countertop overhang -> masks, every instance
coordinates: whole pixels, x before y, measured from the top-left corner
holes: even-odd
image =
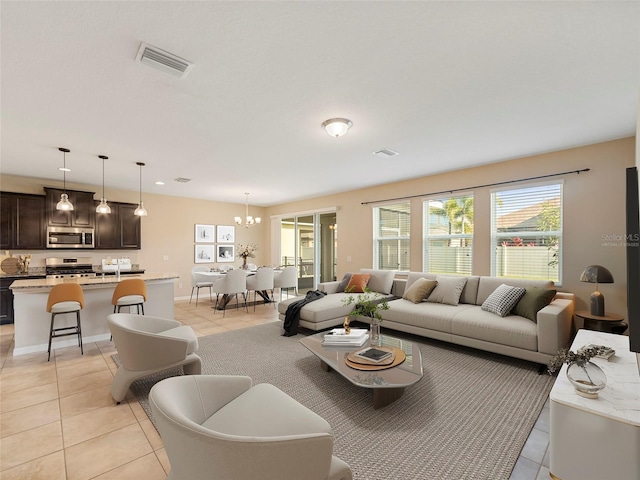
[[[166,280],[173,280],[181,277],[176,273],[172,272],[164,273],[150,273],[121,275],[120,279],[115,276],[110,275],[91,277],[83,277],[67,279],[48,279],[44,278],[36,279],[23,279],[14,281],[9,288],[15,293],[22,292],[33,289],[50,288],[58,284],[67,283],[76,283],[84,287],[114,286],[122,280],[133,278],[140,278],[146,282]]]

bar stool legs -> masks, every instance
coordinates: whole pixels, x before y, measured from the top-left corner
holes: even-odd
[[[56,315],[71,313],[74,313],[74,311],[52,313],[48,346],[48,361],[50,361],[51,347],[53,337],[59,337],[73,335],[78,335],[78,343],[81,350],[81,354],[83,355],[83,348],[81,328],[80,311],[75,309],[76,317],[76,326],[54,328],[54,320]],[[66,333],[57,333],[59,332],[68,332]]]

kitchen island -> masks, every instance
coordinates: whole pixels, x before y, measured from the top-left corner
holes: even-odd
[[[51,316],[46,311],[47,298],[53,286],[60,283],[75,282],[83,288],[85,303],[81,316],[83,344],[110,339],[110,333],[106,321],[107,315],[114,313],[111,300],[115,287],[121,280],[114,276],[95,277],[85,277],[69,279],[27,279],[14,281],[10,287],[14,296],[14,356],[47,351]],[[146,273],[139,275],[128,275],[121,278],[142,278],[147,286],[147,300],[145,304],[145,315],[174,319],[174,280],[180,276],[174,273]],[[52,349],[76,345],[78,340],[74,337],[61,337],[53,340]],[[56,316],[56,327],[75,325],[75,315]]]

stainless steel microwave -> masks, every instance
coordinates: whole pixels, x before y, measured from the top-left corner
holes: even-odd
[[[56,227],[47,227],[47,248],[63,248],[67,249],[74,248],[94,248],[94,228]]]

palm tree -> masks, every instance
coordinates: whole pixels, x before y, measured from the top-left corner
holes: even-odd
[[[463,197],[454,197],[446,199],[442,204],[442,207],[430,206],[430,213],[447,219],[448,223],[448,232],[450,236],[453,233],[463,233],[468,234],[473,233],[474,204],[472,195]],[[451,239],[449,239],[449,246],[451,246]],[[468,241],[465,238],[465,247]]]

